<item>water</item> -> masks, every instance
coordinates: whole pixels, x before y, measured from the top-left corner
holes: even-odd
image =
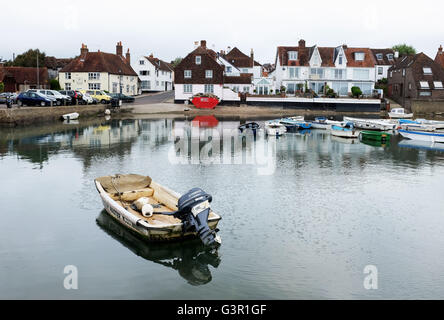
[[[80,124],[56,124],[51,126],[0,130],[0,299],[25,298],[88,299],[92,298],[155,299],[394,299],[444,298],[444,278],[442,274],[444,259],[444,201],[442,185],[444,176],[444,151],[429,149],[427,145],[411,146],[395,137],[389,146],[374,146],[332,138],[327,132],[317,131],[289,134],[279,139],[247,135],[242,146],[237,132],[230,147],[220,142],[220,135],[239,125],[238,120],[215,121],[201,118],[201,123],[218,129],[191,129],[190,122],[170,119],[147,119],[80,122]],[[213,195],[213,209],[224,217],[219,226],[223,244],[217,254],[204,252],[198,241],[170,244],[146,244],[107,217],[93,183],[93,178],[114,173],[144,173],[181,194],[197,185]],[[378,290],[369,291],[364,288],[364,267],[373,264],[378,268]],[[66,290],[63,285],[66,265],[76,265],[79,277],[78,290]],[[188,139],[181,145],[182,130],[188,135],[201,134],[197,158],[193,150],[196,139]],[[202,140],[210,141],[221,148],[208,152]]]

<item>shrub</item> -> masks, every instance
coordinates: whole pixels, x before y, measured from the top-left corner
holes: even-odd
[[[298,83],[297,86],[297,90],[302,91],[304,86],[302,83]]]
[[[358,98],[362,95],[362,92],[360,88],[355,86],[351,88],[352,96]]]
[[[285,86],[281,86],[280,88],[280,92],[283,93],[287,92],[286,91],[286,87]]]
[[[61,90],[61,87],[59,81],[57,79],[54,79],[50,80],[50,89],[53,90]]]
[[[4,83],[2,82],[0,82],[0,93],[4,91]]]

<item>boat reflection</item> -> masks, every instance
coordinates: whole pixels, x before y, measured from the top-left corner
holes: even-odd
[[[409,140],[401,140],[398,145],[403,148],[421,149],[426,150],[440,151],[444,151],[444,144],[442,143],[435,143],[423,141]]]
[[[137,255],[145,259],[172,269],[177,270],[180,276],[186,280],[190,284],[196,286],[207,284],[212,280],[212,276],[209,265],[217,269],[221,261],[219,254],[216,250],[208,251],[202,244],[200,240],[191,240],[182,242],[166,243],[150,243],[145,241],[122,226],[111,217],[103,210],[96,220],[99,227],[109,235]]]

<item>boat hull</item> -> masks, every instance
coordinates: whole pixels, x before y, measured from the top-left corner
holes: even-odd
[[[427,132],[415,131],[399,130],[399,133],[405,138],[413,140],[430,142],[433,143],[444,143],[444,132],[437,133],[435,132]]]

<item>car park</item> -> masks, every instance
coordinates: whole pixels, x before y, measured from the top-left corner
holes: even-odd
[[[72,104],[85,104],[84,100],[83,99],[83,93],[82,95],[79,91],[73,90],[60,90],[59,92],[62,94],[69,96],[72,100]]]
[[[9,99],[10,103],[14,104],[17,103],[17,96],[19,96],[15,93],[7,92],[0,94],[0,104],[6,104],[8,98]]]
[[[18,95],[17,102],[19,106],[50,106],[53,104],[54,100],[48,97],[37,92],[23,92]]]
[[[71,98],[68,96],[62,94],[57,91],[53,90],[41,89],[31,89],[26,92],[37,92],[47,97],[52,100],[52,99],[56,99],[54,104],[58,106],[63,105],[67,105],[71,103]]]

